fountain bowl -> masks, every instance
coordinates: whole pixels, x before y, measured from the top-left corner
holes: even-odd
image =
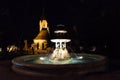
[[[79,53],[81,54],[76,54],[77,57],[76,58],[72,58],[69,62],[65,63],[53,63],[48,60],[48,56],[47,58],[46,55],[42,54],[36,55],[28,55],[14,58],[12,61],[13,65],[12,67],[13,71],[14,71],[21,74],[33,76],[61,76],[59,75],[65,76],[69,76],[74,74],[75,75],[82,75],[90,73],[105,71],[106,69],[107,60],[105,56],[104,56],[93,54]]]

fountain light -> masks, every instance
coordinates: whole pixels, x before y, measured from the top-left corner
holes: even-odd
[[[78,59],[83,59],[83,56],[79,56],[79,57],[76,58]]]
[[[67,31],[65,30],[58,30],[54,31],[54,33],[67,33]]]
[[[43,57],[38,58],[41,60],[42,60],[46,59]]]

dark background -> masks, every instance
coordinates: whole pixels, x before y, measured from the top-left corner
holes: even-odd
[[[116,56],[120,56],[119,52],[119,43],[120,45],[119,35],[120,23],[119,25],[120,13],[120,4],[119,0],[1,0],[0,3],[0,46],[2,46],[12,44],[22,44],[24,39],[32,40],[38,33],[39,31],[39,21],[42,15],[42,10],[44,7],[45,11],[44,13],[50,27],[50,31],[56,28],[55,25],[60,24],[64,24],[68,30],[75,46],[88,45],[102,46],[107,45],[107,55]]]

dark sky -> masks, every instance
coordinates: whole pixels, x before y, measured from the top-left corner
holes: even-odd
[[[19,39],[22,37],[27,38],[33,38],[38,32],[39,25],[39,21],[42,15],[42,10],[44,7],[45,11],[45,16],[51,29],[55,28],[55,25],[58,24],[64,24],[72,33],[70,34],[75,35],[75,36],[71,36],[74,38],[76,35],[80,40],[88,40],[92,39],[93,40],[97,39],[98,41],[101,40],[105,41],[109,40],[113,40],[115,42],[114,40],[118,40],[120,23],[119,25],[120,17],[120,9],[119,0],[1,0],[0,3],[0,36],[4,37],[8,39],[11,37]],[[73,30],[73,26],[75,26],[74,28]]]

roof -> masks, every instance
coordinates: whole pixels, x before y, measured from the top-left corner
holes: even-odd
[[[48,30],[43,28],[39,34],[34,38],[37,39],[48,39],[49,37],[49,35]]]

